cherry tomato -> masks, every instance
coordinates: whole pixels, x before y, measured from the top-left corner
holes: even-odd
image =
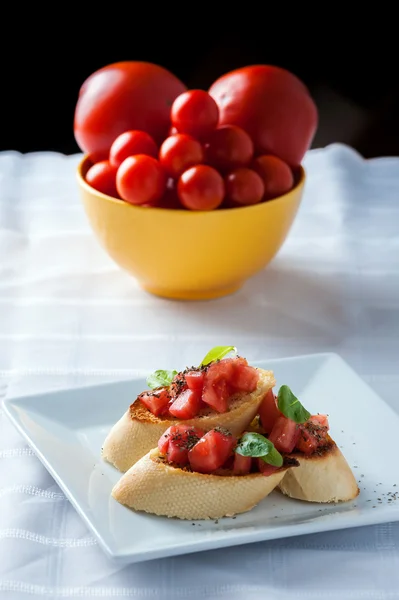
[[[178,178],[182,173],[192,166],[202,163],[204,158],[204,153],[200,142],[189,135],[179,133],[168,137],[161,145],[159,153],[159,159],[166,172],[172,177]]]
[[[258,157],[253,161],[252,168],[259,174],[263,181],[265,189],[264,196],[264,200],[275,198],[284,194],[293,188],[294,180],[293,174],[290,167],[283,161],[276,156],[268,155],[265,155]]]
[[[156,144],[152,137],[147,132],[136,130],[131,130],[123,133],[117,137],[111,146],[109,154],[109,162],[117,169],[123,161],[129,156],[140,154],[145,154],[157,158],[158,156],[158,149]]]
[[[166,185],[166,176],[160,163],[152,157],[145,155],[137,155],[126,158],[117,170],[116,182],[117,189],[121,198],[129,203],[138,205],[147,204],[153,204],[159,201],[165,191]]]
[[[251,137],[254,143],[256,154],[272,154],[278,156],[292,167],[299,166],[305,153],[310,147],[318,125],[318,110],[304,83],[289,71],[272,65],[255,65],[237,69],[226,74],[213,83],[209,90],[219,107],[219,125],[232,124],[242,127]]]
[[[254,150],[252,141],[248,134],[242,129],[233,125],[225,125],[214,130],[210,135],[205,146],[206,158],[206,162],[222,172],[227,172],[242,166],[247,166],[252,159]]]
[[[184,172],[180,177],[178,183],[178,195],[181,202],[186,208],[193,210],[212,210],[217,208],[222,203],[225,192],[224,182],[222,177],[217,170],[207,165],[197,165]]]
[[[249,168],[243,167],[230,172],[225,178],[226,196],[227,203],[238,206],[250,205],[259,203],[264,195],[264,183],[260,176],[253,170]]]
[[[117,191],[116,184],[116,177],[117,171],[110,163],[108,160],[103,160],[98,162],[90,167],[86,174],[85,178],[88,184],[98,191],[109,196],[116,198],[120,197]]]
[[[204,139],[217,127],[219,115],[219,110],[215,100],[206,91],[200,90],[189,90],[178,96],[173,103],[171,110],[171,118],[172,124],[178,132],[188,134],[200,139]]]
[[[76,142],[83,152],[107,157],[111,146],[118,135],[129,130],[142,130],[150,134],[159,145],[166,138],[170,125],[170,108],[175,98],[186,90],[186,86],[173,74],[163,67],[148,62],[126,61],[110,64],[92,73],[81,86],[75,110],[73,127]]]

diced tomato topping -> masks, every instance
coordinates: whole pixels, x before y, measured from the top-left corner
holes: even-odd
[[[248,366],[248,362],[247,361],[244,357],[237,356],[234,358],[228,360],[233,360],[236,366]]]
[[[204,387],[202,397],[204,403],[220,413],[227,412],[228,408],[228,402],[230,395],[230,391],[226,381],[222,380],[216,381],[214,384],[211,379],[207,377],[205,377]]]
[[[308,429],[301,429],[299,438],[296,445],[297,449],[301,452],[305,454],[311,454],[318,448],[318,443],[316,438]]]
[[[221,360],[211,364],[208,369],[206,374],[208,378],[212,378],[212,381],[215,382],[222,380],[227,382],[231,382],[234,378],[237,361],[237,359],[233,358],[225,358]]]
[[[181,445],[178,440],[177,442],[172,438],[169,443],[169,444],[166,456],[169,463],[173,463],[180,466],[186,466],[188,463],[188,451],[187,447]]]
[[[170,426],[159,439],[158,442],[158,448],[161,454],[165,455],[167,452],[169,444],[169,440],[175,430],[176,430],[177,426]]]
[[[327,415],[318,414],[316,415],[312,415],[309,419],[309,421],[326,428],[328,432],[329,428],[329,423]]]
[[[277,420],[282,414],[278,408],[276,398],[274,393],[271,388],[267,393],[260,406],[259,411],[260,421],[265,433],[270,433],[272,430],[274,425]]]
[[[204,382],[204,373],[201,371],[190,371],[185,374],[186,383],[189,389],[202,395],[202,393]]]
[[[234,358],[226,358],[213,363],[205,370],[192,370],[185,373],[178,373],[174,378],[169,388],[142,393],[141,398],[146,407],[156,416],[169,414],[179,419],[189,419],[195,417],[203,407],[210,407],[221,414],[228,411],[230,397],[236,393],[249,393],[255,390],[259,379],[259,373],[257,369],[250,367],[245,358],[238,357]]]
[[[181,424],[170,426],[161,437],[158,442],[158,448],[161,454],[165,455],[169,463],[174,463],[180,466],[184,466],[188,464],[188,454],[190,449],[201,439],[204,434],[204,430],[190,426]]]
[[[232,471],[233,470],[234,462],[234,453],[235,455],[234,451],[233,454],[231,454],[222,466],[222,468],[227,470]]]
[[[260,471],[263,475],[268,476],[274,473],[278,470],[278,468],[267,463],[263,460],[261,458],[257,458],[259,473]]]
[[[161,388],[152,392],[145,392],[139,396],[140,400],[146,407],[149,410],[156,416],[163,415],[167,410],[170,399],[170,396],[167,388]]]
[[[236,438],[230,434],[228,435],[219,430],[214,429],[209,431],[201,438],[197,444],[192,447],[188,454],[190,465],[193,470],[202,473],[209,474],[223,466],[231,454],[236,444]]]
[[[252,458],[249,456],[243,456],[236,452],[234,455],[234,459],[233,470],[234,474],[239,475],[243,475],[248,474],[251,470],[252,462]]]
[[[238,392],[247,393],[255,391],[259,377],[258,371],[254,367],[249,367],[246,360],[241,358],[227,358],[210,365],[205,375],[204,385],[202,398],[204,402],[220,413],[228,411],[228,401],[231,395]]]
[[[312,415],[305,424],[301,425],[299,438],[296,445],[299,451],[303,452],[305,454],[311,454],[315,452],[317,448],[325,444],[328,433],[329,425],[327,415]]]
[[[270,434],[269,439],[274,445],[279,452],[289,453],[293,451],[299,438],[299,426],[293,421],[284,416],[280,416],[276,421]]]
[[[198,392],[190,389],[186,389],[177,396],[173,403],[169,405],[169,410],[170,414],[177,418],[182,420],[194,418],[198,413],[200,408],[201,400],[201,394]]]
[[[183,375],[179,372],[173,379],[171,384],[169,388],[169,392],[172,400],[187,388],[187,384],[185,379]]]
[[[210,365],[205,375],[202,398],[204,402],[218,412],[223,413],[228,410],[228,400],[231,394],[229,383],[233,377],[234,371],[233,359],[224,359]]]
[[[259,373],[254,367],[237,364],[235,368],[235,374],[232,383],[235,392],[251,393],[256,389],[259,378]]]

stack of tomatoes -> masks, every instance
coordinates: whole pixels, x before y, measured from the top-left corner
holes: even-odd
[[[82,86],[75,112],[74,130],[76,140],[82,150],[90,155],[92,165],[86,173],[86,181],[98,191],[135,205],[196,210],[210,210],[250,205],[275,198],[289,191],[294,185],[294,175],[311,143],[317,127],[317,109],[306,87],[295,75],[281,68],[265,65],[242,68],[224,75],[212,85],[208,91],[196,89],[188,90],[174,75],[158,65],[129,61],[108,66],[92,74]]]

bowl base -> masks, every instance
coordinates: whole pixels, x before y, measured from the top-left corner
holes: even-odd
[[[145,284],[140,284],[140,287],[145,291],[156,296],[169,299],[193,301],[200,300],[208,300],[220,298],[235,293],[242,287],[243,283],[233,285],[222,288],[207,290],[186,290],[164,289]]]

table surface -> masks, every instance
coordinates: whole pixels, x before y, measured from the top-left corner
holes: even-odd
[[[385,157],[366,161],[347,146],[336,144],[307,153],[304,164],[308,175],[303,203],[285,245],[269,267],[251,279],[237,294],[215,301],[184,303],[157,298],[142,292],[133,279],[118,269],[104,253],[91,233],[78,196],[74,170],[81,155],[4,152],[0,154],[0,398],[121,379],[150,371],[157,365],[169,368],[192,361],[192,356],[202,356],[212,345],[233,344],[251,361],[328,351],[338,352],[396,411],[399,407],[399,157]],[[190,555],[121,567],[108,560],[51,477],[0,410],[0,596],[2,600],[38,596],[49,598],[122,597],[139,599],[210,598],[238,600],[307,598],[317,600],[379,600],[399,598],[399,523],[312,535]]]

